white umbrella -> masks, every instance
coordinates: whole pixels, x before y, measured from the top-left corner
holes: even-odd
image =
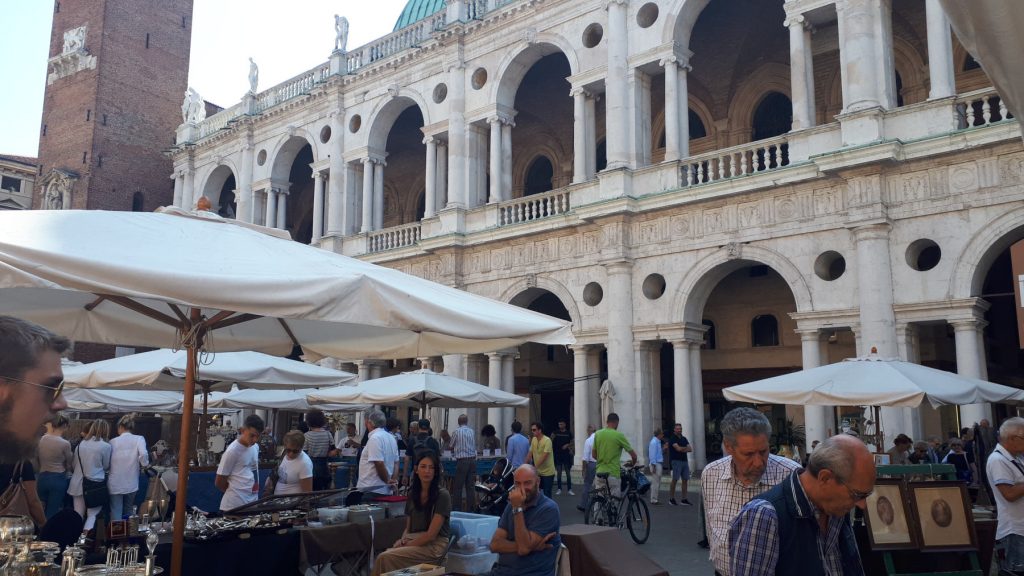
[[[395,358],[492,351],[530,341],[551,344],[574,343],[569,323],[384,268],[281,238],[282,231],[256,231],[254,226],[225,219],[208,212],[186,213],[173,209],[152,213],[61,210],[9,211],[0,214],[0,312],[32,320],[68,337],[93,342],[187,349],[182,438],[189,437],[198,351],[208,348],[221,351],[250,350],[284,354],[301,345],[307,355],[346,358]],[[189,445],[184,442],[180,460],[171,575],[181,576]]]
[[[408,406],[447,408],[470,407],[512,407],[529,405],[529,399],[480,384],[424,369],[362,382],[354,386],[339,386],[328,392],[323,390],[307,394],[310,404],[352,404],[357,403]]]
[[[64,391],[64,397],[68,402],[70,408],[76,409],[87,408],[79,411],[130,412],[136,411],[145,412],[177,413],[181,411],[184,399],[181,392],[164,391],[116,390],[77,388],[67,387]]]
[[[314,388],[287,390],[267,390],[253,389],[241,390],[224,394],[209,402],[210,408],[230,408],[241,409],[248,408],[305,411],[309,410],[311,406],[306,397],[310,394],[324,393],[329,395],[337,388],[352,388],[349,386],[340,386],[318,389]],[[363,404],[325,404],[314,407],[326,411],[338,411],[357,412],[370,409],[371,405]]]
[[[979,403],[1018,401],[1024,399],[1024,391],[1014,388],[894,359],[882,358],[874,353],[864,357],[847,359],[840,362],[722,389],[726,399],[734,402],[767,403],[795,405],[916,407],[926,400],[934,407],[950,404],[959,405]]]

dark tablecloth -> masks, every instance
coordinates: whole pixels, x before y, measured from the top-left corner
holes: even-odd
[[[248,538],[230,537],[222,540],[203,542],[186,542],[183,552],[183,575],[247,576],[277,576],[298,574],[300,533],[296,530],[284,529],[253,534]],[[171,547],[170,542],[159,545],[156,550],[157,562],[169,575]]]
[[[561,540],[568,550],[572,574],[578,574],[588,576],[622,576],[668,576],[668,572],[645,555],[617,529],[580,524],[561,526],[560,532]]]
[[[970,569],[969,556],[961,552],[923,552],[916,550],[892,550],[891,553],[895,567],[899,573],[944,572]],[[993,558],[993,552],[996,527],[996,520],[975,520],[975,528],[978,544],[978,558],[983,574],[988,574]],[[885,574],[884,552],[871,550],[865,525],[855,525],[854,530],[863,565],[866,574]]]
[[[369,560],[364,555],[369,549],[372,541],[374,552],[378,553],[391,547],[393,543],[401,537],[404,531],[407,519],[403,516],[375,523],[372,530],[370,524],[343,523],[331,526],[301,528],[297,530],[300,538],[298,568],[303,574],[308,567],[333,563],[343,557],[347,557],[356,561],[361,557],[363,562]]]

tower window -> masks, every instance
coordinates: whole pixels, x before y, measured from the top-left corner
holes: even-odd
[[[54,12],[57,13],[61,12],[60,11],[60,7],[61,7],[59,0],[58,2],[55,2],[55,8]]]
[[[87,111],[85,119],[87,122],[90,121],[91,117],[91,109],[87,109]]]
[[[751,323],[752,341],[752,347],[775,346],[779,346],[779,341],[778,320],[772,315],[759,315],[754,318]]]
[[[97,159],[97,167],[102,167],[103,161],[103,157],[101,154]]]
[[[703,319],[702,322],[703,326],[707,327],[707,331],[705,333],[705,339],[700,348],[710,350],[715,350],[717,347],[717,336],[714,321],[707,319]]]
[[[107,124],[107,114],[103,114],[102,117],[102,125],[106,126]]]
[[[145,40],[145,48],[147,49],[149,48],[150,40],[150,34],[148,33],[146,33]]]
[[[144,194],[140,191],[138,191],[133,194],[132,201],[132,212],[140,212],[144,211]]]
[[[46,136],[47,130],[47,126],[48,125],[44,124],[42,130],[42,135],[45,136]]]
[[[82,160],[82,164],[86,164],[87,162],[87,152],[83,152]]]
[[[187,16],[183,15],[181,21],[181,27],[184,28],[182,29],[187,28],[186,17]]]

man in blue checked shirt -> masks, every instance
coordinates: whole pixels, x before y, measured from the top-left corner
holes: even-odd
[[[854,506],[863,508],[866,500],[874,490],[876,472],[873,456],[859,439],[845,434],[826,439],[811,455],[806,469],[793,473],[780,484],[747,503],[732,524],[729,533],[730,570],[731,576],[864,576],[854,534],[846,516]]]

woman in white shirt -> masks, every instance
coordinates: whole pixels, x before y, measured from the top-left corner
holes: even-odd
[[[127,414],[118,421],[118,436],[110,441],[112,451],[108,486],[110,494],[110,515],[112,520],[118,520],[131,512],[139,486],[139,477],[141,468],[149,465],[149,458],[145,438],[134,433],[134,414]]]
[[[87,532],[95,526],[96,518],[103,506],[86,507],[83,488],[83,477],[95,481],[103,481],[106,477],[109,469],[112,449],[107,440],[109,436],[109,425],[105,420],[97,419],[92,423],[88,434],[77,447],[73,460],[74,470],[67,493],[73,497],[74,509],[86,520],[82,532]]]
[[[300,430],[292,430],[285,434],[283,441],[284,449],[284,455],[277,470],[278,479],[274,489],[274,495],[294,494],[313,491],[313,463],[311,459],[303,450],[305,442],[305,436]]]

